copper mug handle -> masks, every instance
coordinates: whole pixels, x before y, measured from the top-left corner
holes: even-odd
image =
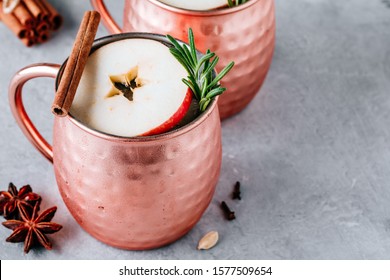
[[[22,131],[28,139],[41,154],[51,162],[53,162],[53,154],[52,147],[42,136],[38,131],[30,119],[26,111],[25,110],[22,98],[22,90],[25,83],[32,79],[40,77],[47,77],[56,78],[60,67],[58,64],[41,63],[28,66],[18,71],[13,77],[10,83],[9,90],[9,101],[12,113]]]
[[[115,34],[122,33],[122,30],[113,18],[107,9],[103,1],[104,0],[90,0],[91,4],[96,11],[98,11],[101,15],[102,21],[104,25],[111,34]]]

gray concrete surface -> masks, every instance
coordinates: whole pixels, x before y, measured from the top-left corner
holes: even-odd
[[[222,173],[215,197],[202,219],[188,235],[171,245],[157,250],[134,252],[112,248],[97,241],[82,230],[69,214],[58,193],[52,167],[26,140],[11,115],[8,104],[7,89],[10,78],[20,68],[35,62],[48,62],[61,63],[69,53],[80,20],[84,11],[91,8],[88,1],[52,1],[65,17],[65,26],[44,45],[27,49],[0,24],[0,185],[3,190],[11,180],[18,186],[28,183],[43,196],[43,208],[58,204],[58,211],[54,220],[65,227],[53,237],[54,247],[53,251],[35,250],[24,256],[21,244],[11,244],[4,241],[11,231],[0,226],[0,259],[390,259],[390,0],[365,0],[276,0],[277,42],[272,68],[260,93],[245,111],[223,123],[223,162]],[[53,117],[48,109],[52,100],[54,81],[49,79],[40,79],[26,85],[25,102],[33,120],[46,138],[51,139]],[[242,181],[243,201],[228,201],[237,214],[237,220],[228,223],[223,219],[218,204],[228,196],[236,180]],[[215,249],[200,252],[195,249],[198,239],[206,232],[213,229],[219,231],[221,240]],[[122,18],[123,1],[107,1],[116,18]],[[98,37],[106,35],[107,31],[100,26]]]

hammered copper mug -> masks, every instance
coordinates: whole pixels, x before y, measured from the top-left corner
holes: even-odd
[[[183,41],[187,41],[187,30],[191,27],[194,31],[197,48],[204,53],[208,48],[215,52],[220,58],[220,62],[217,66],[218,72],[231,61],[235,61],[235,66],[229,74],[222,80],[222,85],[228,89],[219,100],[219,109],[222,120],[243,110],[255,96],[261,88],[271,64],[275,41],[275,23],[274,0],[251,0],[244,4],[231,8],[207,11],[196,11],[186,10],[170,6],[157,0],[129,0],[125,1],[123,21],[123,28],[121,29],[109,13],[102,0],[91,0],[92,5],[101,15],[104,24],[111,33],[130,32],[150,32],[162,34],[169,34]]]
[[[53,162],[55,174],[61,196],[69,210],[80,226],[97,239],[116,247],[133,250],[149,249],[159,247],[172,242],[186,234],[199,220],[211,201],[220,173],[222,155],[221,148],[221,131],[219,114],[216,99],[211,103],[208,109],[193,121],[178,129],[157,136],[125,138],[103,133],[86,126],[70,114],[63,118],[55,117],[53,133],[53,146],[49,145],[35,128],[25,110],[22,100],[22,87],[28,80],[39,77],[55,77],[57,88],[66,60],[62,66],[54,64],[35,64],[20,70],[12,79],[9,91],[9,99],[12,112],[23,132],[36,148],[49,160]],[[128,33],[101,38],[95,41],[92,51],[106,44],[127,38],[145,38],[167,43],[165,37],[151,34],[135,33]]]

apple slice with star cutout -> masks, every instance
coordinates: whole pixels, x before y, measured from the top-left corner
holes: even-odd
[[[163,133],[171,129],[181,121],[189,109],[192,99],[192,93],[181,80],[188,75],[184,68],[171,54],[168,47],[157,41],[146,39],[125,39],[104,45],[91,54],[87,62],[70,111],[75,118],[93,129],[114,135],[127,137],[152,135]]]
[[[211,10],[216,9],[227,6],[228,2],[227,0],[160,0],[160,2],[162,2],[171,6],[189,10],[199,10],[197,11],[206,10]]]

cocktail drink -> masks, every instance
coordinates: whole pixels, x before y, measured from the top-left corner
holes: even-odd
[[[102,14],[103,22],[111,33],[130,32],[150,32],[164,34],[169,34],[183,41],[187,41],[187,28],[193,28],[197,41],[197,45],[200,51],[204,52],[209,48],[216,52],[220,57],[220,63],[216,70],[219,71],[231,61],[235,61],[236,65],[230,74],[222,82],[222,86],[228,88],[227,92],[219,99],[219,108],[222,119],[233,115],[244,109],[259,91],[264,81],[270,66],[274,49],[275,29],[274,0],[264,0],[232,1],[233,3],[246,2],[242,4],[229,8],[227,4],[229,0],[190,0],[186,1],[174,0],[126,0],[124,9],[123,28],[119,28],[115,21],[108,12],[102,0],[91,0],[92,5]]]
[[[81,122],[94,129],[112,135],[128,137],[154,135],[170,130],[180,122],[186,114],[192,102],[192,93],[181,80],[186,77],[186,71],[171,54],[167,46],[157,41],[145,39],[127,39],[114,42],[101,47],[91,54],[88,60],[71,108],[71,114]]]
[[[191,229],[201,217],[211,200],[219,177],[221,162],[221,132],[219,114],[215,99],[210,100],[204,110],[199,109],[200,102],[196,101],[187,85],[180,80],[188,75],[182,66],[169,51],[170,41],[162,36],[143,33],[129,33],[105,37],[95,41],[82,76],[69,115],[63,118],[55,118],[53,133],[53,146],[49,145],[37,131],[25,112],[21,97],[23,84],[33,78],[46,76],[55,78],[58,87],[66,62],[62,66],[51,64],[39,64],[24,68],[15,75],[10,86],[10,103],[14,116],[29,139],[45,157],[52,161],[60,193],[70,212],[83,229],[96,238],[112,246],[135,250],[156,248],[177,240]]]

